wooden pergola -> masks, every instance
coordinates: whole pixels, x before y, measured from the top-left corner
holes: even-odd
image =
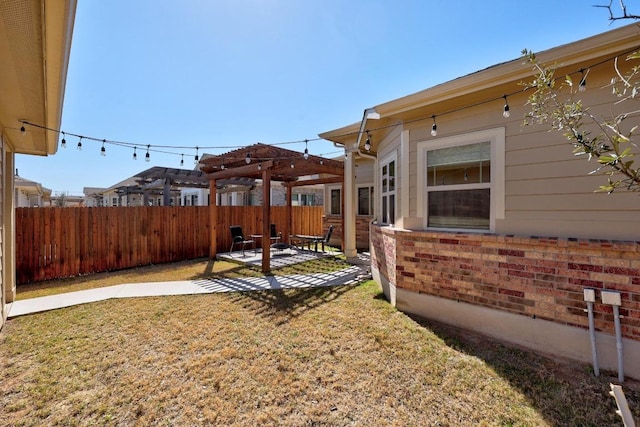
[[[291,203],[293,187],[310,185],[336,183],[343,183],[344,169],[342,162],[317,156],[309,155],[306,159],[303,153],[264,144],[258,143],[253,145],[201,160],[201,169],[209,180],[210,186],[210,210],[211,238],[210,255],[213,259],[217,253],[217,207],[215,202],[216,198],[216,184],[218,180],[237,178],[261,179],[263,186],[262,263],[262,271],[266,273],[270,272],[270,267],[271,181],[280,181],[287,189],[287,200],[286,219],[283,230],[285,241],[289,242],[289,237],[291,230],[292,207]],[[300,177],[314,177],[306,179]]]

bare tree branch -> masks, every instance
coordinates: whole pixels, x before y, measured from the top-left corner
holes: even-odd
[[[594,7],[603,8],[607,9],[609,13],[609,20],[613,22],[617,20],[633,19],[635,20],[640,19],[640,15],[630,14],[627,11],[626,5],[624,0],[619,1],[620,12],[617,16],[614,12],[613,0],[610,0],[608,5],[594,5]]]

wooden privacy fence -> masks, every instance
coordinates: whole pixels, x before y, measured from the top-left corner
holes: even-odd
[[[128,268],[145,265],[178,261],[208,256],[210,240],[209,207],[151,207],[53,208],[16,208],[16,265],[17,283],[23,283]],[[217,239],[217,252],[227,252],[231,244],[229,225],[241,225],[245,234],[259,234],[262,230],[262,206],[219,206],[218,210]],[[292,207],[292,232],[303,234],[321,234],[323,209],[319,207]],[[283,229],[286,216],[286,207],[271,207],[271,220],[279,231]]]

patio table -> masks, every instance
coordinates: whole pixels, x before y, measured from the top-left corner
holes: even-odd
[[[255,240],[260,239],[260,243],[263,236],[262,234],[251,234],[250,237]],[[273,241],[277,242],[280,238],[281,237],[277,236],[275,237],[270,237],[270,240]],[[262,247],[262,244],[258,245],[256,241],[256,245],[254,247],[254,254],[257,254],[257,246]]]
[[[301,241],[301,248],[304,249],[304,243],[308,243],[309,250],[311,250],[311,243],[315,243],[314,250],[316,252],[318,252],[318,242],[322,241],[324,238],[324,236],[312,235],[306,235],[296,234],[292,237]]]

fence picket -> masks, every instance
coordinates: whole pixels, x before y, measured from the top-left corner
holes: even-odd
[[[16,274],[18,283],[24,283],[166,262],[205,257],[209,254],[210,223],[209,207],[173,207],[145,206],[144,207],[48,208],[16,208]],[[241,225],[245,234],[262,234],[262,206],[218,206],[217,252],[227,252],[231,245],[229,225]],[[292,208],[293,233],[322,235],[323,208],[306,206]],[[286,206],[271,207],[271,223],[276,224],[277,231],[283,231],[286,219]]]

